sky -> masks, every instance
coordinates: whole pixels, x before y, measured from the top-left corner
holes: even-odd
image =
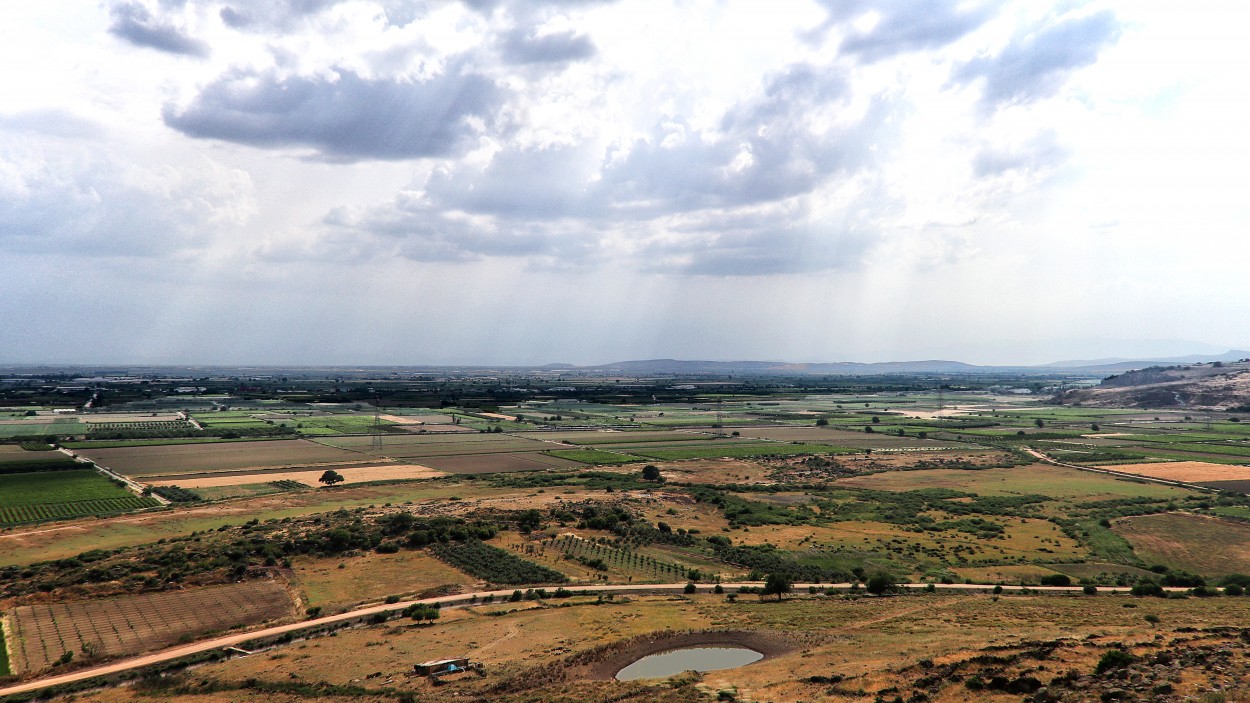
[[[39,0],[0,7],[0,339],[0,362],[151,364],[588,364],[651,358],[806,361],[956,359],[972,363],[1042,363],[1074,358],[1198,353],[1250,348],[1250,200],[1245,194],[1250,155],[1250,44],[1242,37],[1250,7],[1237,2],[996,2],[941,0],[700,1],[441,0]]]

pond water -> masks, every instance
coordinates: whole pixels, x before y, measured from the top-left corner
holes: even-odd
[[[734,668],[746,665],[761,660],[764,655],[751,649],[736,647],[695,647],[678,649],[646,656],[621,669],[615,679],[624,681],[637,679],[666,677],[692,670],[701,672]]]

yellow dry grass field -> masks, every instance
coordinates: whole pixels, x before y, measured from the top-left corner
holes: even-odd
[[[715,534],[728,525],[720,510],[711,504],[695,502],[688,497],[680,494],[676,496],[662,492],[656,492],[643,503],[642,514],[651,523],[665,522],[673,529],[697,530],[703,534]]]
[[[1110,645],[1122,644],[1147,657],[1167,646],[1201,646],[1219,635],[1176,633],[1175,628],[1241,627],[1250,617],[1250,599],[1224,599],[1216,609],[1206,600],[1133,599],[1134,608],[1124,608],[1127,597],[939,595],[886,598],[792,598],[780,603],[745,595],[730,603],[723,596],[641,597],[600,604],[584,597],[544,604],[512,603],[448,610],[432,625],[415,625],[405,620],[353,629],[255,655],[197,667],[189,677],[239,682],[251,679],[381,687],[413,692],[420,700],[437,702],[483,698],[508,702],[552,700],[576,683],[526,678],[536,667],[609,642],[662,630],[718,629],[784,633],[792,649],[749,666],[703,674],[698,688],[715,698],[717,691],[732,691],[736,700],[849,702],[871,700],[880,692],[888,701],[895,690],[910,693],[917,680],[936,671],[931,667],[973,661],[990,646],[1010,676],[1030,671],[1045,682],[1071,669],[1089,675]],[[443,687],[409,674],[414,662],[461,656],[484,664],[484,676],[456,677]],[[1022,696],[970,691],[959,679],[940,680],[925,698],[936,703],[976,700],[1019,701]],[[221,699],[198,695],[175,698],[180,703],[275,700],[272,693],[236,691]],[[152,701],[151,695],[126,686],[92,695],[102,703]],[[1200,666],[1191,667],[1175,686],[1176,700],[1197,696]],[[580,700],[612,700],[629,690],[630,684],[604,682]],[[1014,664],[1003,656],[1030,649],[1038,642],[1055,641],[1058,647],[1039,656],[1025,655]],[[835,674],[845,678],[836,686],[811,679]],[[521,690],[498,688],[510,681]],[[566,694],[560,700],[579,700]]]
[[[394,554],[369,553],[359,556],[336,558],[301,558],[293,561],[294,582],[303,592],[309,605],[332,609],[358,603],[380,600],[391,595],[409,595],[420,594],[443,586],[468,587],[478,583],[474,578],[447,565],[424,552],[404,550]]]
[[[1133,546],[1135,553],[1149,564],[1160,564],[1208,576],[1219,576],[1235,573],[1250,573],[1250,525],[1237,521],[1184,513],[1166,513],[1125,518],[1114,522],[1113,529]]]
[[[309,486],[319,486],[318,480],[324,474],[324,470],[267,473],[234,473],[226,475],[197,478],[160,480],[151,482],[151,485],[160,486],[176,485],[189,489],[252,484],[262,481],[266,482],[290,480],[299,482]],[[441,471],[417,464],[395,464],[376,466],[348,466],[335,469],[344,479],[344,484],[386,480],[417,479],[435,478],[448,475]]]
[[[1019,557],[1030,559],[1042,557],[1049,559],[1075,559],[1087,557],[1088,551],[1062,533],[1057,526],[1046,520],[1018,518],[998,518],[993,520],[1005,527],[1005,537],[1001,539],[986,539],[955,531],[916,533],[888,523],[861,521],[838,522],[826,527],[788,526],[759,526],[733,532],[734,543],[753,544],[771,544],[784,548],[827,547],[848,549],[867,548],[884,548],[891,551],[914,552],[918,550],[943,553],[945,557],[972,563]]]
[[[1036,565],[996,565],[979,567],[964,567],[951,569],[958,577],[980,583],[1027,584],[1038,584],[1041,578],[1059,573],[1051,569]]]
[[[382,414],[378,418],[399,425],[421,425],[425,424],[425,421],[418,417],[412,416],[404,416],[398,415]]]
[[[1250,479],[1250,467],[1209,463],[1197,461],[1181,461],[1179,462],[1168,462],[1114,465],[1106,468],[1118,472],[1154,478],[1192,483],[1214,481],[1233,481]]]
[[[744,484],[753,484],[770,483],[769,470],[766,466],[746,460],[730,459],[708,459],[704,460],[689,460],[678,462],[651,462],[658,466],[666,480],[681,482],[716,485],[737,483]]]

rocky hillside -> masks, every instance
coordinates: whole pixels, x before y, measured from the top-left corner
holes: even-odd
[[[1149,367],[1106,378],[1096,388],[1067,391],[1056,398],[1062,403],[1098,407],[1187,408],[1206,410],[1221,410],[1250,411],[1250,360],[1244,359],[1238,362]]]

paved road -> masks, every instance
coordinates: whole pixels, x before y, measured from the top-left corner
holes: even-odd
[[[376,613],[401,611],[411,605],[421,603],[452,607],[468,605],[489,596],[497,599],[510,597],[514,589],[505,589],[412,600],[367,606],[343,613],[214,638],[92,667],[0,688],[0,697],[117,673],[169,661],[210,650],[236,647],[249,641],[276,636],[368,616]],[[565,586],[565,590],[575,593],[682,593],[687,586],[686,582],[663,584],[632,584]],[[933,584],[937,590],[959,592],[993,592],[994,584]],[[1082,587],[1026,587],[1029,593],[1065,594],[1080,593]],[[850,589],[851,584],[794,584],[795,593],[805,593],[810,587]],[[726,592],[733,592],[743,586],[762,587],[762,582],[737,582],[724,585]],[[1099,593],[1128,594],[1129,588],[1100,587]],[[698,584],[699,592],[707,593],[713,590],[715,584]],[[1007,593],[1022,591],[1024,587],[1003,585],[1002,590]],[[904,589],[915,590],[926,588],[929,584],[904,584]]]

